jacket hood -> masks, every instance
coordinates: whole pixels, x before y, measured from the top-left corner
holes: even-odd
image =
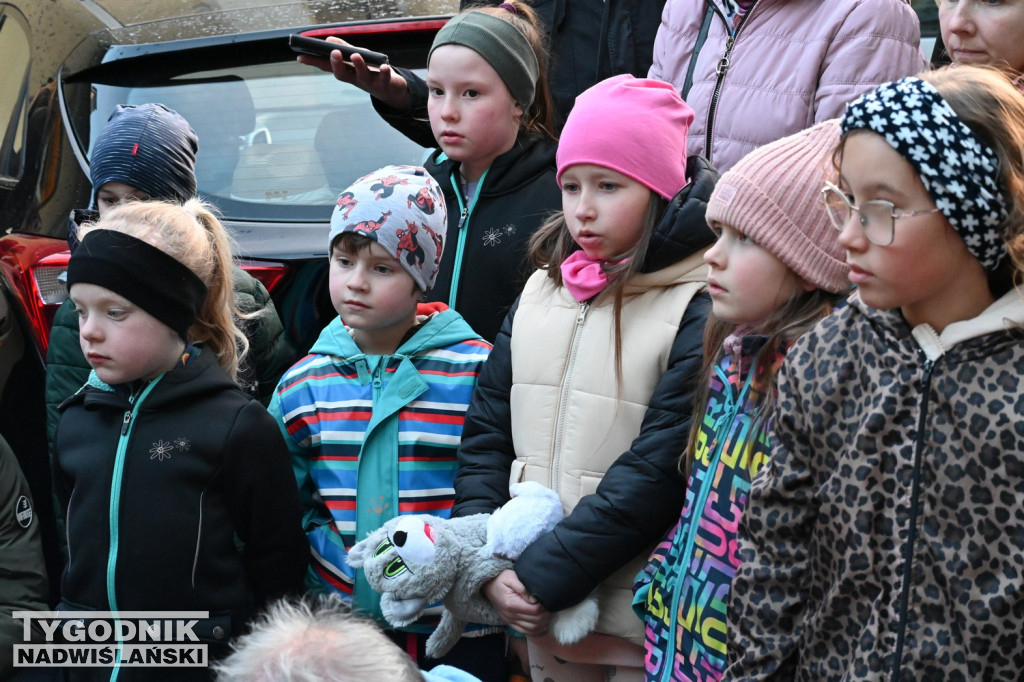
[[[544,136],[533,134],[520,136],[513,148],[497,157],[491,165],[486,174],[487,182],[481,189],[481,197],[491,197],[513,193],[535,180],[537,176],[548,170],[552,172],[552,184],[554,182],[556,142]],[[459,164],[438,149],[433,152],[424,165],[427,171],[436,177],[450,177]]]
[[[198,346],[199,354],[186,365],[167,372],[148,384],[160,381],[161,392],[147,400],[144,407],[146,411],[166,409],[180,399],[194,401],[206,395],[227,391],[242,391],[239,387],[218,364],[215,353]],[[126,385],[111,386],[100,380],[93,369],[90,374],[85,387],[64,401],[58,408],[63,411],[73,404],[81,401],[86,409],[114,408],[119,409],[130,409],[132,404],[129,398],[130,391]]]
[[[926,322],[910,329],[911,334],[928,359],[933,360],[937,359],[958,344],[994,333],[1024,329],[1024,300],[1016,290],[1011,290],[990,305],[976,317],[951,323],[940,334]],[[892,330],[910,327],[898,309],[881,310],[872,308],[862,301],[858,290],[848,298],[849,305],[863,314],[877,327]]]
[[[670,201],[665,214],[652,235],[641,273],[651,273],[666,268],[672,264],[686,259],[695,254],[700,254],[715,241],[714,233],[708,227],[705,216],[707,205],[720,174],[701,156],[692,156],[687,159],[687,185]]]
[[[470,340],[483,340],[454,309],[447,309],[427,316],[418,317],[417,321],[423,321],[422,326],[395,351],[395,355],[411,356],[419,352],[448,346]],[[322,332],[310,350],[309,354],[320,354],[346,358],[365,355],[354,342],[348,328],[336,317]]]

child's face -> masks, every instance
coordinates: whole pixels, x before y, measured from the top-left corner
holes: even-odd
[[[1002,0],[995,2],[984,0],[936,0],[942,37],[946,49],[954,63],[977,65],[989,65],[1004,69],[1008,67],[1017,73],[1024,70],[1024,0]]]
[[[354,330],[353,337],[360,349],[369,354],[389,354],[396,350],[402,338],[414,323],[417,303],[423,298],[411,275],[385,249],[374,241],[354,252],[341,248],[339,240],[332,248],[329,275],[329,285],[332,303],[346,325]]]
[[[896,219],[891,245],[881,246],[868,241],[856,217],[859,213],[851,212],[853,217],[846,222],[839,236],[839,243],[846,249],[851,281],[858,287],[861,299],[869,306],[882,309],[899,307],[910,325],[928,323],[939,332],[950,322],[974,317],[992,302],[985,271],[943,215],[938,212]],[[855,204],[875,200],[892,202],[897,213],[932,209],[936,206],[912,166],[877,133],[860,131],[849,135],[844,145],[840,170],[840,186]]]
[[[462,163],[462,171],[468,181],[476,181],[499,155],[512,148],[517,137],[523,112],[493,67],[474,50],[460,45],[444,45],[436,49],[431,56],[427,77],[429,93],[428,112],[432,133],[446,156]]]
[[[101,217],[112,208],[123,201],[130,200],[146,201],[151,198],[147,193],[132,186],[117,182],[109,182],[102,185],[97,192],[96,199],[98,213]]]
[[[717,241],[703,256],[710,269],[708,283],[715,317],[734,324],[757,326],[792,298],[800,293],[813,290],[814,286],[806,282],[772,254],[741,232],[726,224],[716,222],[710,226],[717,236]]]
[[[566,223],[573,239],[591,259],[606,261],[620,258],[641,239],[644,229],[644,221],[651,198],[651,189],[618,172],[595,164],[577,164],[566,169],[561,175],[563,212]]]
[[[86,359],[101,380],[111,385],[122,384],[140,379],[149,380],[173,368],[179,360],[184,349],[184,342],[172,329],[123,297],[101,286],[85,283],[76,283],[71,288],[70,295],[79,316],[81,349]]]

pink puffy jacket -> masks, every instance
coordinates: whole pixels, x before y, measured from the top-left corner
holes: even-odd
[[[841,115],[847,102],[878,84],[915,74],[928,66],[920,50],[920,22],[906,0],[758,0],[730,39],[731,23],[727,20],[721,0],[667,0],[654,46],[654,62],[648,76],[672,83],[681,92],[709,5],[713,8],[705,40],[694,63],[691,88],[685,98],[698,114],[689,131],[688,154],[704,154],[719,171],[725,171],[756,147]]]

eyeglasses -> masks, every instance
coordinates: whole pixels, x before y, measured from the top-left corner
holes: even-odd
[[[891,245],[894,240],[896,219],[912,217],[939,212],[940,208],[898,212],[894,204],[883,200],[875,200],[864,202],[859,207],[852,203],[844,191],[827,181],[821,192],[828,216],[836,230],[842,231],[854,212],[858,215],[858,223],[866,238],[874,244],[881,246]]]

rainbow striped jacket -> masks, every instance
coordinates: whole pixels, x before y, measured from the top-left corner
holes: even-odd
[[[339,318],[327,325],[307,356],[298,361],[281,379],[269,407],[281,427],[292,456],[292,462],[304,510],[303,523],[312,550],[306,589],[318,592],[333,592],[383,622],[378,597],[360,573],[347,564],[348,549],[397,514],[428,514],[448,519],[454,498],[453,483],[465,413],[491,345],[476,334],[456,311],[450,309],[434,314],[391,356],[367,356],[358,348]],[[406,630],[430,632],[440,612],[439,605]]]

